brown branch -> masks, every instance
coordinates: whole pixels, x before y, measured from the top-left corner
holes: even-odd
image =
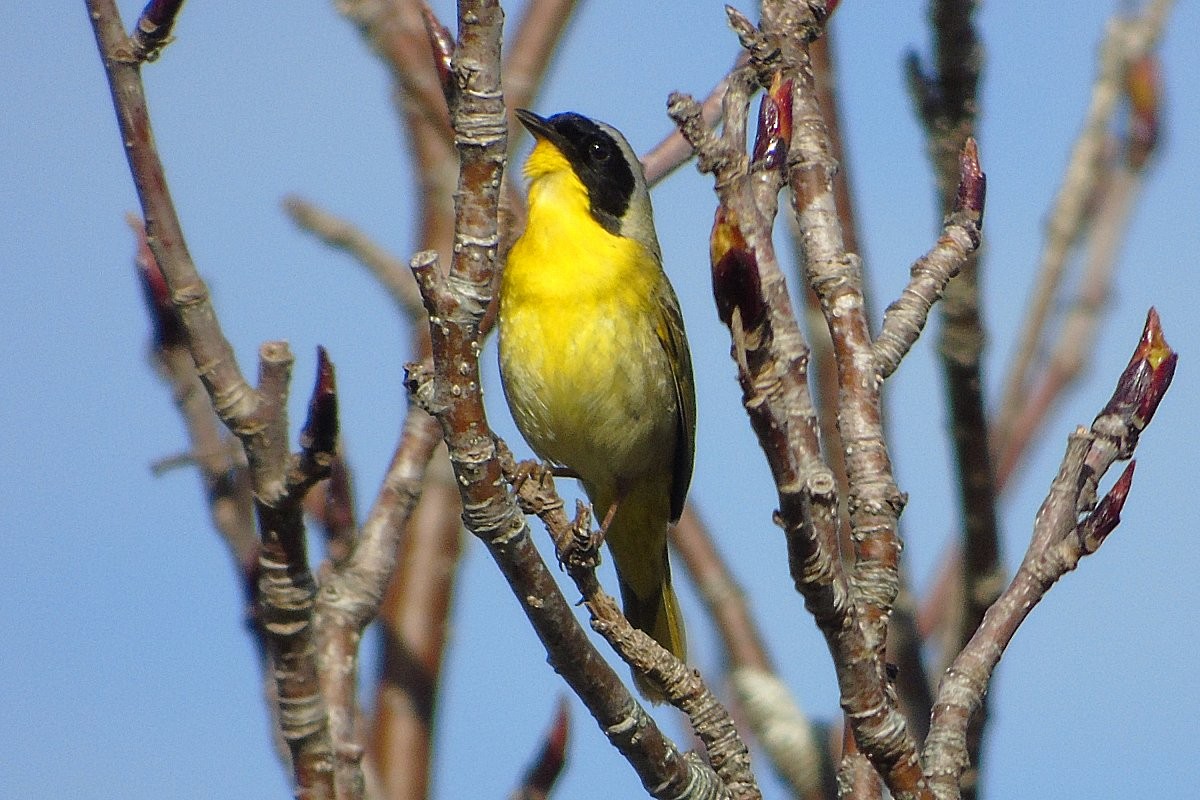
[[[1089,430],[1080,427],[1069,437],[1067,451],[1049,493],[1039,510],[1029,548],[1013,580],[985,615],[982,624],[942,679],[924,755],[929,780],[938,797],[958,798],[960,778],[969,765],[967,736],[971,718],[978,709],[994,669],[1020,624],[1059,578],[1076,567],[1081,558],[1095,551],[1120,522],[1120,514],[1132,477],[1132,462],[1105,497],[1097,502],[1096,485],[1115,461],[1131,458],[1142,430],[1148,425],[1171,382],[1177,357],[1164,339],[1156,312],[1151,309],[1140,341],[1113,394]]]
[[[257,579],[259,542],[254,525],[252,492],[244,452],[240,443],[225,432],[214,412],[185,344],[185,336],[179,314],[171,300],[169,289],[146,240],[145,230],[141,218],[130,216],[128,221],[138,240],[137,265],[154,331],[153,357],[160,375],[168,385],[189,437],[189,450],[182,458],[188,464],[198,466],[213,526],[227,546],[242,584],[246,604],[245,615],[247,626],[254,635],[261,656],[265,658],[261,630],[257,621]]]
[[[835,282],[850,289],[834,297],[822,275],[833,264],[837,233],[812,223],[836,224],[829,179],[831,171],[819,112],[815,106],[804,44],[814,38],[827,9],[769,3],[764,9],[764,33],[727,7],[732,26],[751,55],[751,68],[760,83],[777,86],[772,74],[781,62],[787,71],[791,111],[790,147],[768,144],[755,154],[775,152],[754,175],[748,168],[737,136],[744,136],[746,88],[731,85],[726,100],[724,142],[715,142],[700,122],[695,102],[680,96],[673,97],[671,113],[700,155],[700,170],[714,172],[721,203],[711,243],[718,313],[730,328],[748,412],[772,469],[781,498],[779,518],[787,533],[793,577],[827,639],[836,665],[844,704],[855,723],[855,735],[897,797],[927,797],[916,748],[887,692],[881,654],[886,616],[895,587],[895,517],[900,503],[878,434],[879,410],[872,355],[860,293],[853,294],[855,257],[839,256],[846,266]],[[781,180],[775,162],[788,166],[814,285],[828,307],[836,304],[846,319],[829,321],[839,359],[852,358],[855,364],[842,364],[845,403],[842,428],[852,476],[858,495],[849,506],[865,546],[856,554],[857,580],[848,582],[837,556],[838,516],[836,482],[819,457],[815,417],[805,381],[807,356],[770,243],[770,225]],[[857,389],[855,371],[866,368],[872,373]],[[755,387],[757,371],[772,379]],[[874,590],[869,604],[860,597],[863,589]],[[870,622],[861,618],[859,609],[872,609]]]
[[[535,462],[513,463],[511,454],[504,450],[501,457],[506,476],[516,491],[518,500],[526,512],[536,514],[550,533],[559,560],[580,592],[591,616],[592,626],[634,671],[635,675],[645,676],[664,697],[688,716],[696,736],[705,747],[708,761],[731,797],[752,800],[762,797],[749,767],[749,754],[730,717],[696,672],[689,670],[684,663],[642,631],[635,629],[623,615],[614,599],[604,592],[595,574],[600,537],[590,530],[590,510],[579,502],[574,521],[566,515],[562,500],[555,491],[553,469]]]
[[[432,370],[412,365],[406,382],[413,397],[440,422],[460,491],[467,528],[485,544],[547,650],[548,660],[582,699],[613,744],[628,759],[648,790],[657,797],[674,797],[708,771],[696,759],[682,757],[637,704],[589,642],[536,548],[511,494],[506,491],[494,436],[488,427],[480,389],[479,365],[480,325],[489,302],[497,263],[499,199],[506,152],[505,112],[499,82],[502,11],[494,2],[459,0],[458,48],[454,60],[453,124],[460,157],[453,256],[449,277],[442,272],[435,253],[425,251],[413,259],[413,269],[431,318]]]
[[[300,496],[288,492],[287,471],[289,462],[285,400],[291,357],[284,343],[269,343],[261,347],[259,389],[248,386],[222,333],[205,286],[190,258],[154,142],[138,62],[113,0],[88,0],[88,8],[108,80],[120,132],[145,221],[147,241],[161,270],[178,314],[186,344],[217,415],[241,441],[246,452],[262,546],[259,556],[259,617],[273,668],[281,732],[288,743],[297,791],[314,798],[332,797],[332,755],[326,713],[320,694],[311,621],[315,585],[308,570]]]
[[[150,0],[143,10],[135,26],[131,39],[134,57],[140,61],[154,61],[160,56],[163,48],[174,39],[171,35],[177,15],[183,4],[183,0]]]
[[[1120,153],[1111,147],[1106,149],[1105,173],[1086,235],[1084,263],[1077,282],[1074,299],[1065,316],[1061,331],[1055,336],[1053,350],[1024,408],[1014,420],[1012,434],[997,459],[997,482],[1003,488],[1060,397],[1075,383],[1086,368],[1107,303],[1121,245],[1160,134],[1160,101],[1156,60],[1150,55],[1135,63],[1128,72],[1126,86],[1130,109],[1127,136]]]
[[[421,409],[412,407],[406,425],[406,437],[420,438],[423,457],[420,470],[409,469],[407,479],[390,488],[406,509],[403,514],[392,512],[393,520],[379,525],[393,532],[390,556],[398,565],[384,595],[379,617],[383,641],[370,742],[370,755],[381,797],[422,799],[427,796],[438,691],[457,566],[462,547],[460,505],[444,450],[429,458],[441,441],[441,427]]]
[[[981,312],[978,251],[966,257],[958,276],[948,284],[942,303],[939,352],[944,378],[954,451],[962,534],[961,544],[947,555],[962,586],[956,596],[961,602],[943,612],[950,627],[942,641],[946,647],[932,669],[936,672],[962,648],[1001,589],[1003,577],[996,503],[997,492],[989,446],[982,363],[985,334]],[[932,72],[923,70],[914,52],[908,59],[908,77],[914,101],[926,135],[926,148],[933,167],[937,199],[943,214],[951,214],[961,201],[959,153],[975,137],[978,112],[978,89],[986,52],[974,26],[976,0],[931,0],[929,13],[934,42]],[[977,716],[972,733],[971,762],[978,763],[986,710]],[[974,797],[974,775],[963,786],[966,797]],[[924,708],[922,726],[926,727],[930,708]]]
[[[438,266],[436,254],[427,251],[414,257],[413,268],[431,317],[440,323],[431,327],[434,358],[432,371],[412,364],[406,383],[412,396],[440,422],[461,492],[466,528],[485,544],[547,651],[548,661],[583,701],[611,742],[631,764],[650,793],[657,797],[672,797],[692,782],[697,770],[708,771],[697,762],[683,757],[632,697],[587,638],[534,545],[512,494],[507,493],[496,440],[487,425],[478,379],[478,328],[491,283],[486,259],[457,258],[454,270],[471,270],[452,285]],[[485,174],[482,185],[471,188],[486,197],[491,184]],[[466,240],[489,241],[488,237],[469,234],[469,229],[462,234]],[[486,224],[486,216],[473,215],[471,222]],[[502,125],[497,138],[503,141]]]
[[[999,405],[999,415],[993,435],[993,451],[1000,452],[1006,448],[1029,391],[1029,382],[1051,310],[1058,301],[1058,292],[1069,254],[1088,218],[1088,208],[1099,179],[1107,133],[1130,66],[1152,50],[1162,31],[1174,0],[1151,0],[1139,16],[1112,19],[1100,48],[1098,69],[1083,127],[1074,145],[1066,171],[1048,217],[1046,236],[1039,262],[1038,274]]]
[[[777,674],[764,647],[762,637],[743,594],[694,507],[689,504],[672,532],[671,540],[716,625],[730,663],[729,677],[736,700],[775,771],[787,784],[795,797],[805,800],[824,800],[824,761],[816,732],[791,692]]]
[[[641,160],[647,184],[652,187],[667,177],[691,158],[694,152],[688,141],[676,128],[648,152]],[[723,102],[726,90],[732,74],[748,63],[748,56],[743,50],[738,56],[731,71],[712,90],[701,104],[701,118],[710,131],[720,120]]]
[[[968,138],[960,156],[960,181],[955,206],[943,225],[942,234],[934,248],[913,265],[909,282],[898,299],[889,306],[884,315],[882,330],[873,345],[880,376],[886,378],[891,375],[920,335],[927,321],[929,312],[947,285],[980,246],[986,179],[979,165],[978,154],[974,139]]]
[[[838,771],[838,796],[858,800],[881,800],[884,795],[884,786],[879,774],[866,756],[859,751],[857,743],[852,733],[853,727],[847,719],[843,724],[842,753],[841,765]]]
[[[406,265],[387,251],[349,221],[338,217],[299,196],[292,195],[285,198],[283,204],[285,210],[297,226],[315,236],[328,246],[346,252],[371,273],[389,293],[404,316],[411,320],[423,320],[425,312],[411,274]]]

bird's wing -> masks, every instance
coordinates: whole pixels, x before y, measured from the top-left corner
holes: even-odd
[[[660,283],[656,305],[660,315],[657,327],[657,334],[671,365],[677,404],[677,425],[671,493],[671,521],[676,522],[682,513],[693,470],[696,406],[693,374],[689,350],[679,304],[672,288],[665,277]]]

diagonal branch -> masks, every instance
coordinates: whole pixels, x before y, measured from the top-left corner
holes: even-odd
[[[1095,552],[1120,521],[1120,513],[1132,479],[1132,462],[1105,497],[1097,502],[1096,485],[1115,461],[1131,458],[1142,431],[1151,420],[1172,379],[1177,358],[1163,337],[1157,313],[1151,309],[1140,341],[1109,402],[1088,429],[1080,427],[1069,437],[1067,450],[1055,480],[1036,517],[1031,543],[1013,580],[985,615],[982,623],[942,679],[924,755],[929,782],[939,798],[957,798],[960,778],[969,765],[967,737],[969,726],[982,701],[993,672],[1019,626],[1056,581],[1075,568],[1081,558]]]
[[[286,394],[292,358],[285,342],[269,342],[260,348],[259,388],[252,388],[241,374],[229,343],[221,330],[206,287],[190,258],[154,141],[134,43],[125,33],[114,0],[88,0],[87,6],[110,87],[119,128],[145,221],[146,237],[177,310],[184,341],[217,414],[245,447],[261,542],[259,557],[259,618],[271,661],[282,734],[288,744],[296,790],[314,798],[333,797],[332,748],[316,662],[312,615],[316,587],[308,566],[301,504],[303,491],[321,472],[301,473],[295,481],[289,479],[291,459],[287,450]]]

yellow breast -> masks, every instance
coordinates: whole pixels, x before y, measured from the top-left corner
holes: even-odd
[[[510,251],[500,290],[500,361],[505,392],[519,428],[539,456],[571,468],[592,486],[607,487],[652,473],[670,473],[678,413],[672,366],[656,331],[663,314],[655,307],[658,283],[666,279],[656,258],[636,241],[609,233],[589,215],[585,190],[569,169],[536,172],[541,164],[537,148],[526,170],[534,179],[530,188],[530,212],[526,230]]]

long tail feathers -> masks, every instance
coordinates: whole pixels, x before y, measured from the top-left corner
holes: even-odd
[[[686,659],[686,642],[683,621],[677,599],[670,583],[668,570],[659,586],[659,593],[643,597],[637,594],[622,578],[619,582],[624,613],[633,626],[647,633],[662,646],[682,661]],[[633,677],[638,690],[650,701],[656,703],[664,702],[665,698],[660,691],[635,672]]]

